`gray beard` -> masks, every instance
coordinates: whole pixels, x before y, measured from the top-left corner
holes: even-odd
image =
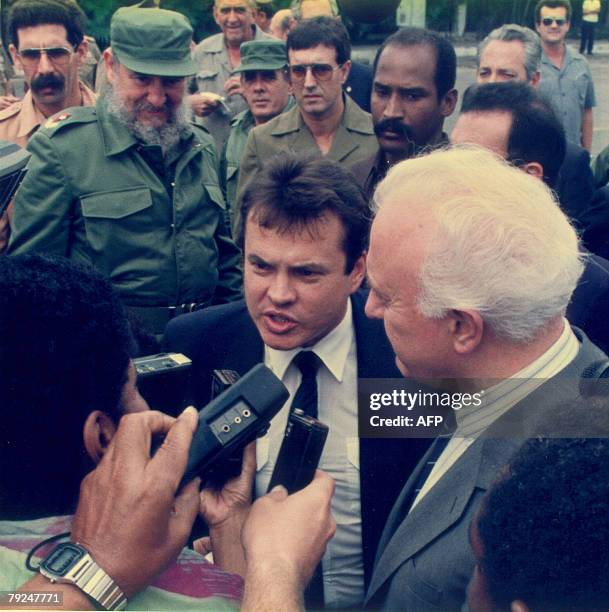
[[[177,108],[169,108],[168,119],[164,125],[157,127],[144,124],[137,119],[137,106],[133,109],[127,109],[125,105],[113,87],[109,85],[102,95],[102,100],[105,105],[107,112],[115,117],[124,124],[128,131],[139,140],[149,145],[156,145],[161,147],[164,157],[177,146],[181,137],[188,135],[191,131],[190,124],[191,112],[184,100]]]

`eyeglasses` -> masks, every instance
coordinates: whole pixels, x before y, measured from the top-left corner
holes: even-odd
[[[327,81],[331,79],[334,72],[343,66],[343,63],[335,67],[329,64],[319,63],[315,63],[311,64],[295,64],[289,66],[289,71],[292,81],[301,82],[305,80],[309,68],[314,78],[319,81]]]
[[[39,62],[43,53],[44,53],[51,62],[57,65],[66,65],[70,59],[73,50],[66,47],[43,47],[41,48],[28,48],[20,50],[18,54],[21,59],[24,63],[33,64]]]
[[[547,27],[551,26],[555,22],[557,26],[561,27],[565,24],[567,20],[563,18],[543,18],[542,20],[542,24]]]

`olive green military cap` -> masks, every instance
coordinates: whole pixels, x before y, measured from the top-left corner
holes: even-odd
[[[243,43],[240,48],[241,62],[232,72],[237,73],[246,71],[267,70],[275,70],[283,68],[287,65],[287,53],[285,41],[277,40],[272,40],[265,39],[261,40],[254,40]]]
[[[188,19],[182,14],[172,11],[156,8],[125,7],[117,9],[112,18],[110,28],[111,49],[118,61],[132,71],[155,76],[182,77],[189,76],[195,73],[197,68],[191,57],[190,47],[193,31]]]

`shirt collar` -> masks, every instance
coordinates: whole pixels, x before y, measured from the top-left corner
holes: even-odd
[[[508,379],[504,380],[484,391],[482,404],[477,406],[473,405],[461,408],[456,414],[459,435],[467,437],[475,437],[490,425],[510,408],[532,392],[547,380],[555,376],[572,362],[579,350],[579,343],[568,322],[564,318],[564,327],[561,335],[541,356]]]
[[[341,321],[333,330],[311,347],[298,347],[287,351],[274,349],[265,344],[265,361],[279,378],[283,379],[295,355],[303,350],[312,350],[321,360],[332,375],[338,382],[342,382],[347,359],[354,336],[351,300],[348,299],[346,313]]]
[[[25,138],[40,126],[47,118],[36,108],[32,95],[31,90],[28,90],[23,99],[21,109],[19,113],[19,129],[17,135],[20,138]]]

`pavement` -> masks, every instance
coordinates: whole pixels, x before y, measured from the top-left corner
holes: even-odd
[[[594,125],[592,151],[591,153],[593,157],[609,145],[609,40],[600,40],[595,42],[593,56],[587,56],[595,87],[597,105],[594,111]],[[473,41],[455,41],[454,44],[458,60],[457,81],[456,86],[460,94],[471,84],[475,82],[477,43]],[[374,45],[358,45],[353,48],[352,56],[356,60],[371,64],[373,60],[378,47]],[[445,131],[449,134],[455,122],[458,112],[456,112],[445,122]],[[573,50],[578,50],[579,40],[569,39],[568,44]]]

